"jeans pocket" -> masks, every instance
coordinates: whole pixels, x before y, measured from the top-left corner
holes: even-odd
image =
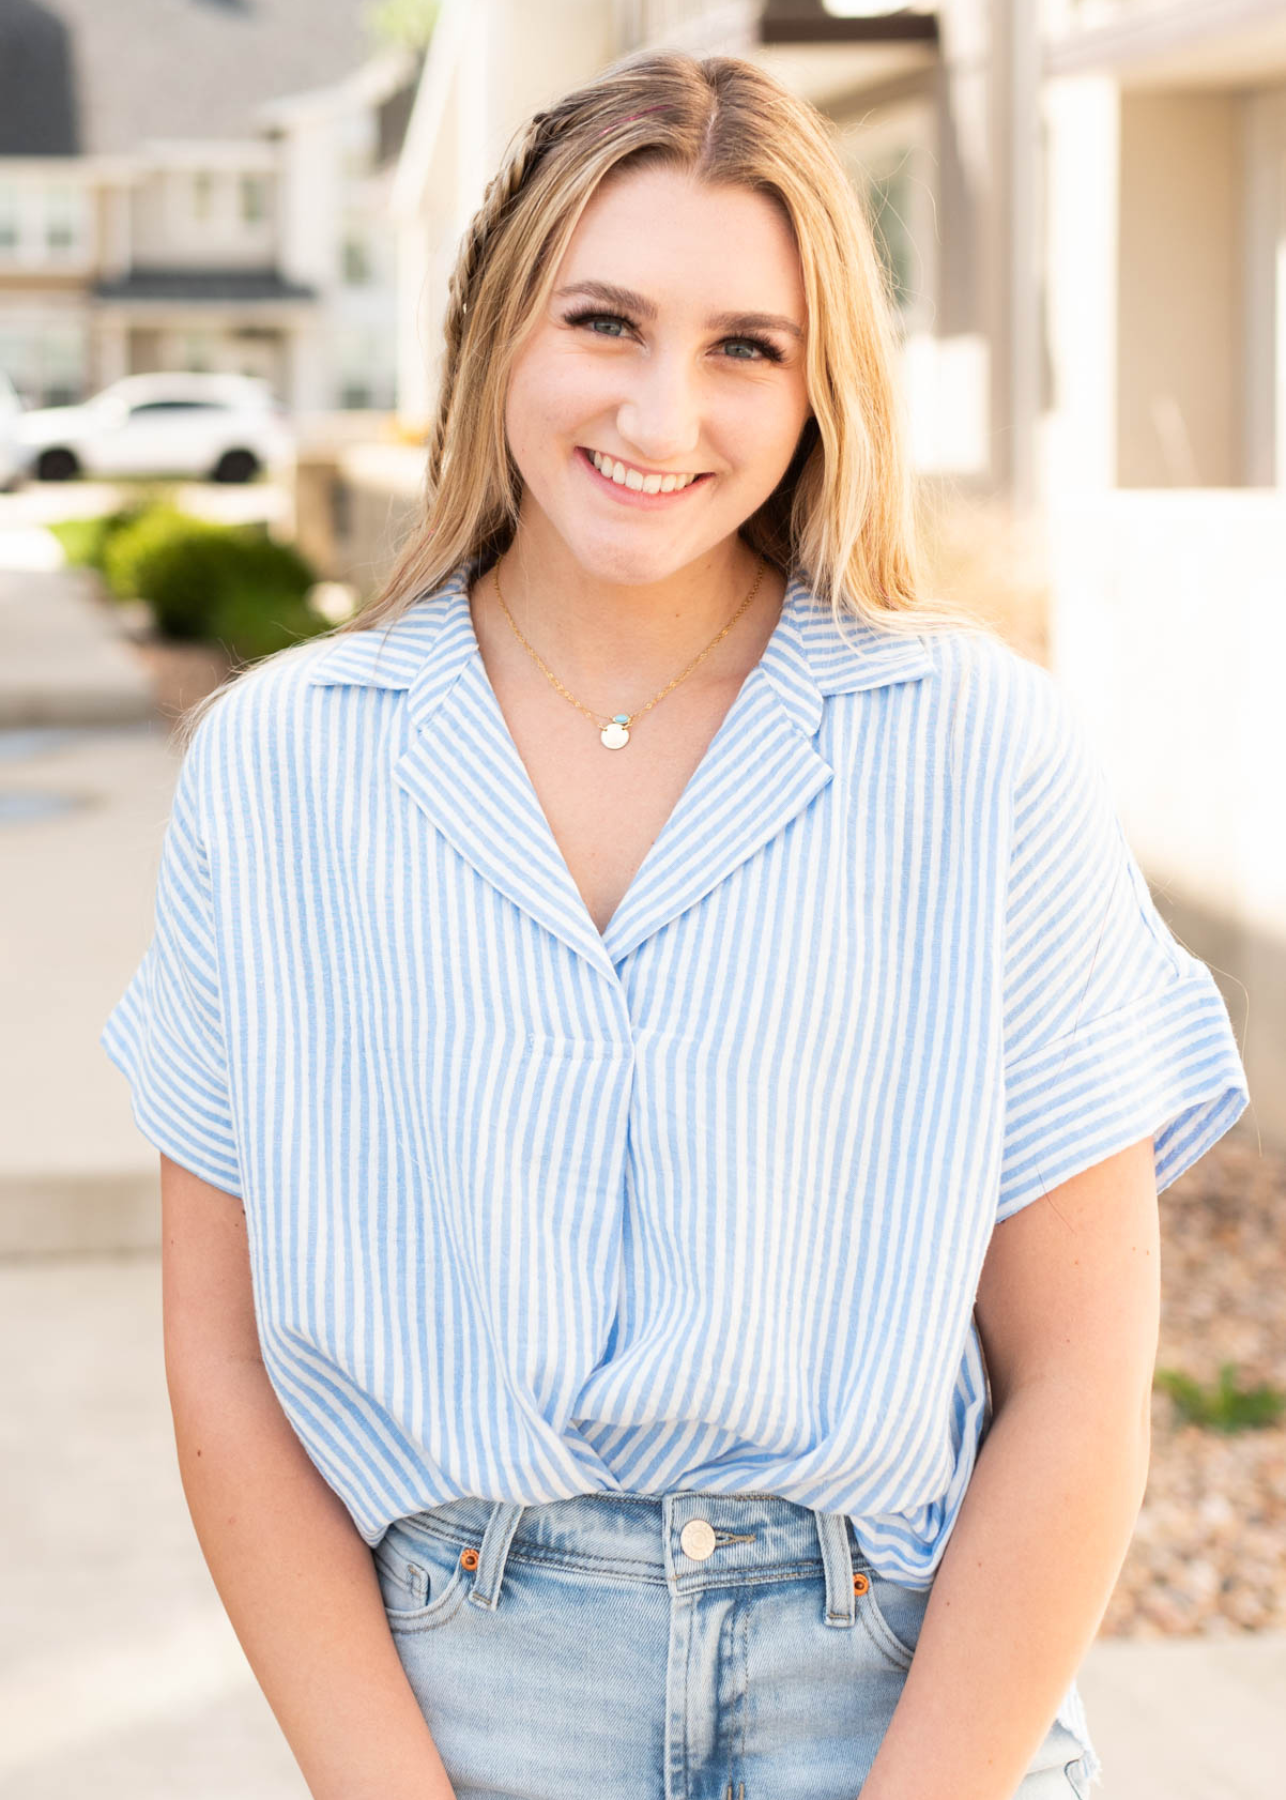
[[[1050,1725],[1044,1738],[1030,1761],[1015,1800],[1042,1800],[1056,1793],[1087,1800],[1090,1793],[1092,1771],[1095,1766],[1094,1754],[1079,1734],[1056,1718]]]
[[[406,1632],[427,1631],[445,1625],[456,1615],[469,1591],[477,1561],[477,1551],[400,1520],[392,1524],[372,1552],[390,1630]]]
[[[1091,1785],[1086,1756],[1082,1754],[1064,1764],[1064,1774],[1073,1793],[1077,1796],[1077,1800],[1088,1800]]]
[[[916,1589],[881,1575],[868,1562],[854,1554],[854,1570],[868,1585],[856,1595],[857,1615],[877,1648],[901,1670],[909,1670],[932,1589]]]

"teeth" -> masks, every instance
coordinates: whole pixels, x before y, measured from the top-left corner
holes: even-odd
[[[670,492],[680,490],[690,484],[696,477],[691,475],[650,475],[646,476],[597,451],[590,451],[591,458],[597,470],[619,485],[625,485],[633,491],[643,491],[647,493]]]

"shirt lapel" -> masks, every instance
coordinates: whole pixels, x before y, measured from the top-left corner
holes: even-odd
[[[919,635],[896,635],[847,619],[842,633],[800,577],[790,580],[777,626],[601,936],[558,847],[486,675],[469,613],[468,590],[477,566],[464,562],[436,589],[414,602],[392,625],[339,636],[317,659],[308,679],[316,684],[357,683],[406,689],[408,697],[408,742],[393,766],[397,782],[484,878],[565,944],[611,977],[619,960],[690,907],[797,818],[834,777],[833,767],[816,745],[826,695],[918,678],[934,668],[928,645]]]
[[[827,693],[911,678],[932,669],[927,648],[918,637],[886,641],[869,628],[859,628],[848,645],[838,637],[828,609],[821,606],[801,577],[789,581],[779,621],[611,920],[604,940],[614,963],[709,893],[719,882],[790,826],[832,781],[835,769],[816,743]]]
[[[613,972],[604,944],[563,858],[496,699],[479,652],[469,612],[467,585],[454,578],[435,602],[443,611],[439,635],[409,689],[409,744],[395,765],[396,778],[446,837],[489,882],[565,944],[610,976]]]

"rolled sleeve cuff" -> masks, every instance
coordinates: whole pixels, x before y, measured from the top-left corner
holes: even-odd
[[[1209,971],[1201,964],[1158,993],[1090,1022],[1008,1065],[1005,1071],[1005,1129],[997,1223],[1077,1174],[1149,1135],[1154,1139],[1156,1186],[1158,1194],[1193,1164],[1232,1126],[1249,1102],[1248,1088],[1225,1003]]]
[[[98,1043],[129,1082],[131,1110],[139,1131],[158,1150],[211,1185],[240,1199],[243,1187],[235,1137],[218,1093],[207,1092],[191,1071],[167,1071],[159,1047],[122,1018],[119,1008],[102,1030]]]

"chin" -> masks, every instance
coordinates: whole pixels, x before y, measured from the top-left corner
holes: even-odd
[[[636,534],[632,541],[629,532],[585,538],[579,534],[567,535],[564,539],[570,555],[586,573],[603,581],[624,585],[644,585],[663,580],[690,562],[699,550],[688,554],[677,548],[672,537],[664,540],[657,533],[657,541],[650,545],[641,540],[643,534]]]

